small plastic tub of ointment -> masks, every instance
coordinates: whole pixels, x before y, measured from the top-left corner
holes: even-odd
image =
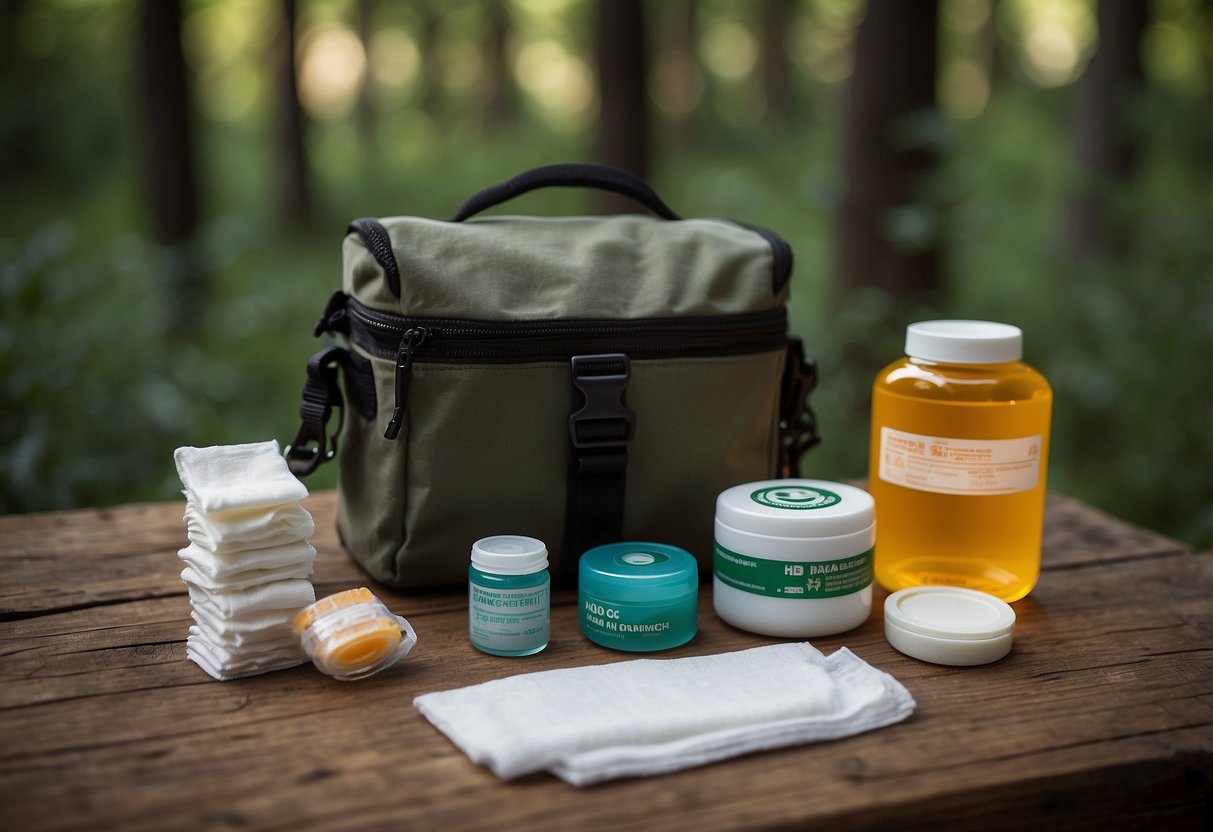
[[[698,568],[695,558],[683,549],[665,544],[645,542],[624,542],[595,547],[580,558],[578,590],[579,621],[583,634],[595,644],[623,651],[644,652],[670,649],[690,642],[697,630]]]
[[[713,564],[713,600],[717,615],[729,624],[752,632],[781,637],[802,638],[829,635],[853,629],[866,621],[871,611],[875,524],[873,499],[866,491],[841,483],[802,478],[748,483],[725,490],[717,499]]]
[[[416,635],[407,620],[390,612],[386,606],[364,586],[331,595],[317,601],[299,612],[294,621],[294,630],[304,652],[321,672],[343,681],[361,679],[392,666],[407,654],[417,642]]]

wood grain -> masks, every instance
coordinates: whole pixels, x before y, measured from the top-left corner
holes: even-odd
[[[918,711],[905,723],[842,741],[758,754],[656,778],[617,781],[579,790],[543,773],[506,784],[469,761],[410,707],[413,696],[511,674],[631,658],[595,647],[579,635],[573,594],[556,593],[552,644],[544,653],[522,660],[481,655],[467,644],[464,592],[402,593],[374,585],[341,550],[333,533],[334,494],[322,492],[306,502],[317,518],[317,593],[366,584],[415,625],[420,645],[402,665],[359,683],[340,683],[304,667],[230,683],[215,683],[183,657],[188,608],[174,551],[185,543],[180,503],[0,518],[0,826],[6,829],[401,829],[757,828],[817,825],[840,831],[895,824],[926,828],[1207,829],[1213,814],[1213,558],[1059,496],[1049,498],[1042,582],[1028,599],[1017,603],[1016,648],[1008,658],[983,668],[953,669],[918,662],[894,652],[884,640],[879,605],[865,626],[813,642],[827,653],[843,645],[903,681],[918,700]],[[700,598],[700,632],[690,644],[664,656],[702,655],[774,642],[726,626],[713,615],[709,590]]]

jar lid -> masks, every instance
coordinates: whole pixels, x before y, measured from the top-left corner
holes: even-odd
[[[716,516],[719,521],[738,530],[777,537],[808,538],[836,537],[867,530],[874,524],[874,505],[872,496],[862,489],[842,483],[808,479],[785,479],[754,482],[731,487],[717,497]]]
[[[886,638],[893,647],[905,654],[924,661],[951,666],[971,666],[995,661],[1007,655],[1011,648],[1016,615],[1010,605],[994,596],[972,589],[947,586],[922,586],[898,590],[887,597],[884,608]]]
[[[905,352],[907,356],[932,361],[977,364],[1004,363],[1018,361],[1022,356],[1022,330],[1016,326],[1000,323],[970,320],[936,320],[910,324],[906,330]]]
[[[471,553],[471,563],[477,568],[488,573],[504,575],[519,575],[532,573],[548,567],[548,554],[545,544],[538,539],[517,535],[497,535],[478,540],[473,545]]]
[[[671,545],[649,542],[621,542],[596,547],[584,553],[579,562],[579,591],[602,598],[636,602],[657,601],[684,595],[698,590],[698,565],[696,559],[687,551]]]

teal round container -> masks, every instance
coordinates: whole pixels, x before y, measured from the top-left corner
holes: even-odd
[[[599,645],[622,651],[645,652],[669,649],[688,643],[697,631],[698,569],[696,559],[683,549],[665,544],[646,542],[623,542],[597,547],[586,552],[580,559],[578,593],[580,627],[586,638]]]

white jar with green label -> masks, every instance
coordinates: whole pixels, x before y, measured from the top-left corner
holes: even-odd
[[[841,483],[806,479],[786,479],[750,483],[727,489],[717,497],[715,526],[713,599],[715,610],[722,619],[735,627],[766,635],[801,638],[828,635],[854,629],[868,619],[871,609],[875,528],[873,499],[865,490]]]

